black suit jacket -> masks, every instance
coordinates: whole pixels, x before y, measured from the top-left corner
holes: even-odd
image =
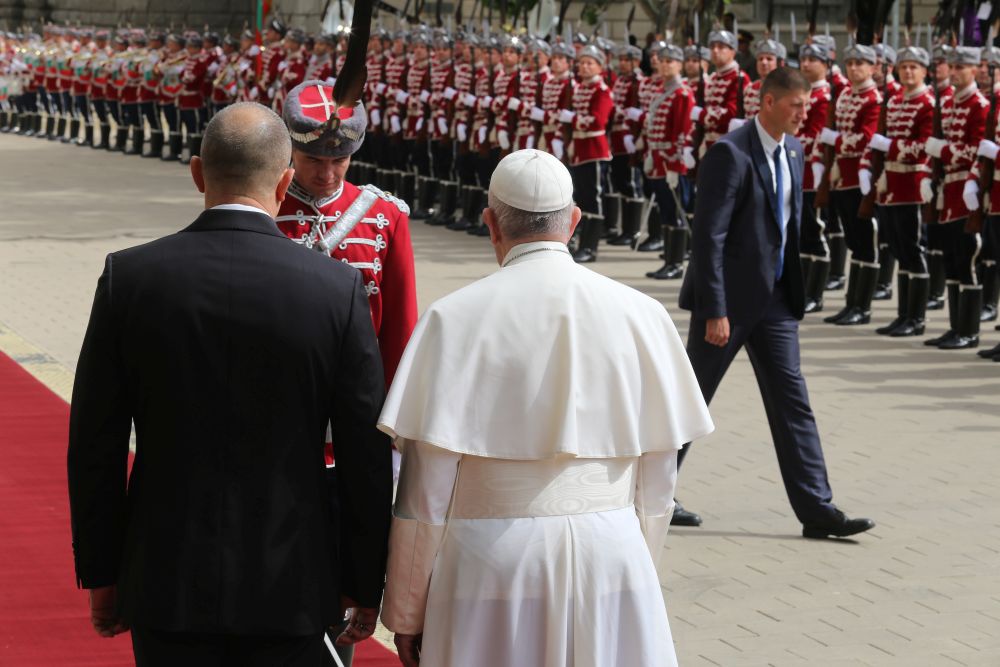
[[[708,150],[698,169],[696,208],[692,226],[691,259],[680,293],[680,308],[692,311],[694,318],[705,319],[727,316],[733,324],[749,324],[761,318],[774,290],[778,258],[781,247],[781,231],[776,217],[777,205],[771,173],[754,120],[722,138]],[[804,289],[799,253],[800,224],[802,203],[802,178],[804,163],[802,145],[793,137],[786,135],[784,144],[791,173],[792,209],[788,226],[781,282],[792,314],[801,320],[804,310]]]
[[[77,369],[71,409],[68,461],[73,540],[78,584],[90,588],[117,583],[122,614],[133,624],[162,630],[238,634],[299,635],[318,633],[340,617],[339,593],[348,594],[364,606],[379,606],[383,584],[391,503],[391,450],[389,440],[375,429],[385,392],[381,362],[361,276],[355,269],[304,249],[286,238],[265,213],[209,209],[182,232],[107,256]],[[332,422],[338,476],[339,522],[329,503],[323,451],[327,421]],[[125,488],[130,423],[134,420],[137,435],[136,456]]]

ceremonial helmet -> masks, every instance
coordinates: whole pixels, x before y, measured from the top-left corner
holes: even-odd
[[[625,57],[637,61],[642,59],[642,52],[637,46],[627,44],[621,46],[616,49],[616,56],[620,58]]]
[[[532,37],[528,42],[528,49],[532,52],[539,52],[548,55],[552,55],[552,48],[550,44],[540,37]]]
[[[588,45],[580,51],[577,57],[579,59],[585,58],[590,58],[596,61],[603,70],[606,66],[606,59],[604,53],[600,49],[593,45]]]
[[[949,54],[948,63],[952,65],[979,65],[981,60],[980,53],[980,49],[976,47],[957,46],[952,48]]]
[[[685,50],[674,44],[666,44],[658,51],[658,57],[663,60],[671,60],[683,62],[686,56]]]
[[[571,60],[576,57],[576,52],[573,46],[562,42],[552,45],[551,54],[554,56],[559,55]]]
[[[269,23],[267,28],[276,32],[283,37],[284,37],[288,30],[284,23],[278,18],[273,18]]]
[[[782,45],[774,39],[769,38],[760,40],[753,45],[754,56],[767,55],[772,55],[778,58],[784,58],[785,54]]]
[[[736,36],[730,31],[722,29],[723,30],[713,30],[709,35],[708,40],[708,44],[719,43],[724,45],[734,50],[738,49],[738,41]]]
[[[877,63],[877,55],[875,49],[871,46],[859,44],[853,44],[844,49],[844,60],[858,60],[868,62],[873,65]]]
[[[891,65],[895,65],[897,61],[897,52],[890,45],[880,43],[873,46],[876,53],[876,56]]]
[[[502,40],[502,49],[514,49],[517,53],[522,54],[526,51],[526,44],[525,40],[516,35],[508,35]]]
[[[899,51],[896,59],[898,63],[909,62],[915,62],[926,68],[930,66],[930,57],[926,50],[922,48],[914,46],[908,46]],[[1000,50],[995,49],[998,53]]]
[[[808,57],[814,58],[823,62],[829,64],[831,60],[831,53],[828,47],[815,41],[802,45],[799,50],[799,60]]]
[[[368,121],[363,104],[359,100],[353,108],[338,107],[333,96],[333,86],[318,80],[310,80],[298,85],[289,92],[283,108],[283,119],[288,129],[294,148],[312,156],[330,158],[346,157],[356,152],[363,142]]]

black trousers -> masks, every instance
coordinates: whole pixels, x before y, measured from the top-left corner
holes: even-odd
[[[405,151],[408,158],[408,164],[406,168],[415,170],[418,175],[425,176],[430,176],[430,159],[428,141],[421,139],[415,139],[413,140],[404,140]]]
[[[103,124],[108,122],[109,114],[107,101],[103,100],[93,100],[93,109],[98,121]]]
[[[640,186],[637,170],[630,165],[630,155],[613,155],[610,164],[610,180],[611,190],[616,194],[629,198],[636,198],[640,196]]]
[[[486,155],[480,154],[476,162],[477,174],[480,188],[488,190],[490,183],[492,174],[499,162],[501,152],[499,148],[492,148]]]
[[[186,130],[187,137],[197,134],[200,134],[203,128],[203,123],[204,109],[179,109],[179,116],[180,122]]]
[[[995,262],[1000,261],[1000,216],[992,215],[986,219],[982,236],[983,241],[982,260],[988,262]]]
[[[158,106],[155,102],[149,101],[147,102],[142,102],[139,104],[140,116],[147,121],[152,132],[161,131],[161,124]]]
[[[662,226],[677,227],[685,227],[686,216],[678,215],[677,205],[679,197],[679,193],[672,192],[665,179],[655,179],[650,181],[659,214],[658,221]]]
[[[829,248],[827,244],[825,234],[826,224],[821,214],[815,207],[816,191],[803,191],[802,198],[801,230],[800,237],[800,254],[817,259],[824,260],[829,258]]]
[[[800,365],[799,324],[789,310],[783,288],[779,283],[762,317],[752,324],[732,324],[729,342],[723,348],[705,342],[706,320],[692,317],[687,345],[687,352],[706,403],[710,403],[725,374],[739,350],[745,348],[751,362],[763,400],[786,492],[797,518],[803,523],[824,522],[833,516],[832,495],[819,436]],[[687,444],[679,463],[689,450]]]
[[[970,234],[965,232],[964,228],[966,219],[939,224],[941,229],[946,280],[951,281],[956,281],[962,285],[972,286],[978,283],[975,266],[980,254],[982,246],[982,239],[980,234]]]
[[[138,103],[121,104],[121,121],[124,126],[131,127],[138,126],[140,122],[139,113],[139,107]]]
[[[905,204],[880,207],[881,220],[880,227],[884,231],[888,246],[899,262],[900,270],[911,274],[920,275],[926,274],[928,270],[924,249],[920,244],[920,237],[921,225],[918,204]]]
[[[862,196],[859,188],[844,190],[838,190],[830,193],[831,202],[843,227],[847,245],[850,251],[852,260],[867,263],[878,263],[878,234],[876,221],[872,218],[861,218],[857,215]]]
[[[466,148],[460,148],[455,159],[455,168],[457,179],[462,186],[473,185],[477,184],[477,164],[478,154]]]
[[[90,123],[90,107],[88,99],[85,95],[78,95],[74,97],[74,106],[77,116],[83,120],[83,122]]]
[[[430,141],[432,159],[431,165],[431,172],[434,177],[440,180],[451,181],[454,162],[453,143],[448,139]]]
[[[136,667],[243,667],[321,667],[328,656],[322,633],[303,637],[266,637],[167,632],[145,628],[132,628],[131,633]]]
[[[569,167],[574,189],[573,197],[576,204],[582,212],[600,216],[602,212],[601,196],[603,192],[602,185],[602,169],[608,163],[595,161]]]
[[[72,115],[73,111],[73,97],[71,91],[63,91],[59,94],[60,98],[60,108],[61,112],[67,115]]]
[[[45,88],[43,87],[38,87],[35,93],[37,107],[42,111],[51,113],[51,101]]]
[[[172,133],[177,132],[180,126],[179,115],[176,106],[172,104],[167,105],[159,105],[160,114],[165,119],[167,130]]]

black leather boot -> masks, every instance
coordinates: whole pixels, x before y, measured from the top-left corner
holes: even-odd
[[[606,194],[602,196],[602,210],[604,218],[604,229],[602,235],[602,239],[610,239],[619,237],[618,229],[620,229],[621,207],[622,196],[615,194]]]
[[[95,128],[95,134],[97,141],[94,142],[91,147],[96,150],[99,149],[107,150],[110,140],[110,124],[102,123]]]
[[[437,213],[426,221],[429,225],[439,226],[446,225],[454,218],[458,197],[459,184],[456,182],[445,182],[441,190],[441,202],[439,207]]]
[[[648,236],[643,242],[639,244],[636,250],[640,252],[660,252],[664,250],[663,227],[658,223],[648,225]],[[651,210],[649,220],[659,220],[659,216],[655,210]]]
[[[431,177],[418,177],[416,182],[415,189],[416,194],[410,216],[414,220],[422,220],[430,217],[431,214],[432,188],[436,181],[432,181]]]
[[[128,128],[123,126],[119,126],[116,131],[116,135],[114,143],[108,149],[115,152],[123,152],[125,151],[128,138]]]
[[[42,131],[35,134],[36,138],[43,139],[55,138],[56,126],[56,117],[50,114],[45,117]]]
[[[412,207],[416,206],[416,190],[417,176],[415,173],[407,171],[402,173],[400,180],[400,187],[398,197]]]
[[[663,230],[666,245],[665,250],[665,263],[660,269],[654,272],[648,272],[645,276],[660,280],[671,280],[684,278],[684,261],[688,238],[688,232],[686,228],[680,227],[671,227]]]
[[[929,277],[925,275],[916,275],[910,274],[907,289],[907,296],[906,319],[888,335],[892,337],[905,337],[923,335],[925,330],[926,311],[929,291]]]
[[[845,284],[844,273],[847,255],[846,238],[842,235],[832,236],[828,238],[829,254],[830,254],[828,282],[824,288],[828,291],[836,291],[844,288]]]
[[[78,142],[81,122],[78,118],[72,118],[69,123],[69,135],[61,137],[61,142],[65,143]]]
[[[22,116],[21,124],[18,131],[21,136],[33,136],[35,133],[37,112],[29,112]]]
[[[928,303],[928,310],[939,310],[944,308],[945,303],[944,299],[946,283],[944,260],[943,254],[939,251],[929,252],[927,258],[928,264],[930,293]]]
[[[984,262],[981,279],[983,307],[980,319],[981,322],[989,322],[997,320],[998,312],[997,308],[998,304],[998,294],[1000,294],[1000,273],[995,262],[991,261],[988,264]]]
[[[835,324],[852,310],[855,304],[858,282],[859,264],[855,262],[851,262],[849,272],[849,276],[847,284],[847,291],[845,301],[845,306],[837,313],[823,319],[824,323],[831,323]],[[829,289],[829,281],[826,288]]]
[[[94,126],[88,123],[84,127],[84,135],[83,139],[78,141],[77,145],[84,147],[92,147],[94,138]]]
[[[453,231],[465,231],[473,226],[472,209],[475,205],[475,201],[478,197],[477,192],[479,188],[475,186],[463,186],[460,191],[458,215],[447,224],[446,228]]]
[[[957,336],[947,341],[942,341],[937,347],[943,350],[966,349],[979,347],[980,319],[982,308],[983,294],[982,285],[961,285],[959,295],[959,307]]]
[[[144,137],[144,129],[142,125],[130,127],[131,140],[130,144],[124,152],[128,155],[141,155],[143,151]]]
[[[14,113],[9,111],[0,110],[0,133],[10,133],[14,125]]]
[[[876,329],[876,333],[880,335],[890,335],[907,320],[909,303],[908,298],[909,274],[902,271],[897,274],[897,317],[890,324]]]
[[[871,316],[871,304],[878,280],[879,268],[875,266],[860,265],[857,276],[858,285],[855,294],[854,305],[849,312],[835,322],[836,325],[847,326],[869,324]]]
[[[61,140],[66,132],[67,124],[67,119],[63,116],[59,116],[56,122],[55,131],[49,134],[48,138],[50,141]]]
[[[591,263],[597,261],[597,250],[600,239],[603,232],[604,222],[603,218],[597,215],[584,213],[581,223],[583,228],[581,232],[580,245],[578,249],[573,255],[574,261],[578,263]]]
[[[633,244],[640,231],[642,214],[645,202],[641,199],[628,198],[620,201],[621,209],[621,233],[608,241],[608,245],[615,246],[629,246]]]
[[[892,280],[895,264],[895,257],[886,245],[879,248],[879,256],[880,262],[877,286],[872,300],[887,300],[891,299],[893,294],[892,285]]]
[[[154,130],[150,132],[149,149],[141,154],[143,158],[160,158],[162,155],[164,141],[164,137],[162,131]]]
[[[472,209],[472,218],[473,226],[467,230],[467,234],[480,237],[490,237],[490,232],[483,220],[483,212],[487,206],[488,202],[488,194],[486,190],[479,189],[478,198],[475,205]]]
[[[949,319],[949,328],[945,333],[938,337],[923,341],[926,346],[937,346],[950,341],[958,336],[959,295],[960,287],[958,283],[949,281],[946,285],[947,297],[947,304]]]
[[[200,134],[194,134],[189,137],[188,144],[188,154],[180,160],[182,164],[189,164],[193,157],[200,156],[200,152],[202,137]]]
[[[174,161],[179,159],[182,149],[182,135],[178,132],[170,132],[167,144],[167,151],[165,155],[161,155],[161,159],[165,161]]]
[[[803,273],[806,276],[805,293],[806,300],[804,313],[811,313],[822,312],[824,303],[823,296],[827,282],[830,264],[827,259],[821,259],[811,258],[807,273]]]

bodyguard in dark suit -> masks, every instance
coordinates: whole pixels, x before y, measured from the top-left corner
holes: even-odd
[[[290,242],[272,220],[291,180],[289,137],[280,118],[260,105],[238,104],[217,113],[204,134],[202,157],[192,159],[192,175],[205,197],[206,211],[179,233],[107,256],[79,362],[72,402],[68,461],[73,540],[78,585],[92,590],[92,621],[106,637],[131,628],[137,665],[320,665],[327,651],[322,633],[348,614],[351,621],[337,643],[352,643],[372,634],[382,594],[391,504],[391,448],[375,427],[384,397],[383,370],[360,272]],[[329,498],[323,449],[328,421],[332,426],[338,477],[335,512]],[[130,425],[134,421],[137,437],[134,464],[126,480]]]
[[[741,348],[746,349],[758,380],[788,497],[807,537],[847,536],[870,529],[875,524],[867,519],[849,519],[834,506],[819,437],[800,366],[798,323],[804,311],[804,288],[799,256],[799,233],[802,201],[801,188],[804,158],[801,144],[793,136],[804,117],[810,86],[798,71],[781,67],[768,75],[762,85],[760,114],[713,145],[700,165],[690,264],[680,294],[680,306],[692,312],[687,350],[706,402],[710,402],[732,360]]]

